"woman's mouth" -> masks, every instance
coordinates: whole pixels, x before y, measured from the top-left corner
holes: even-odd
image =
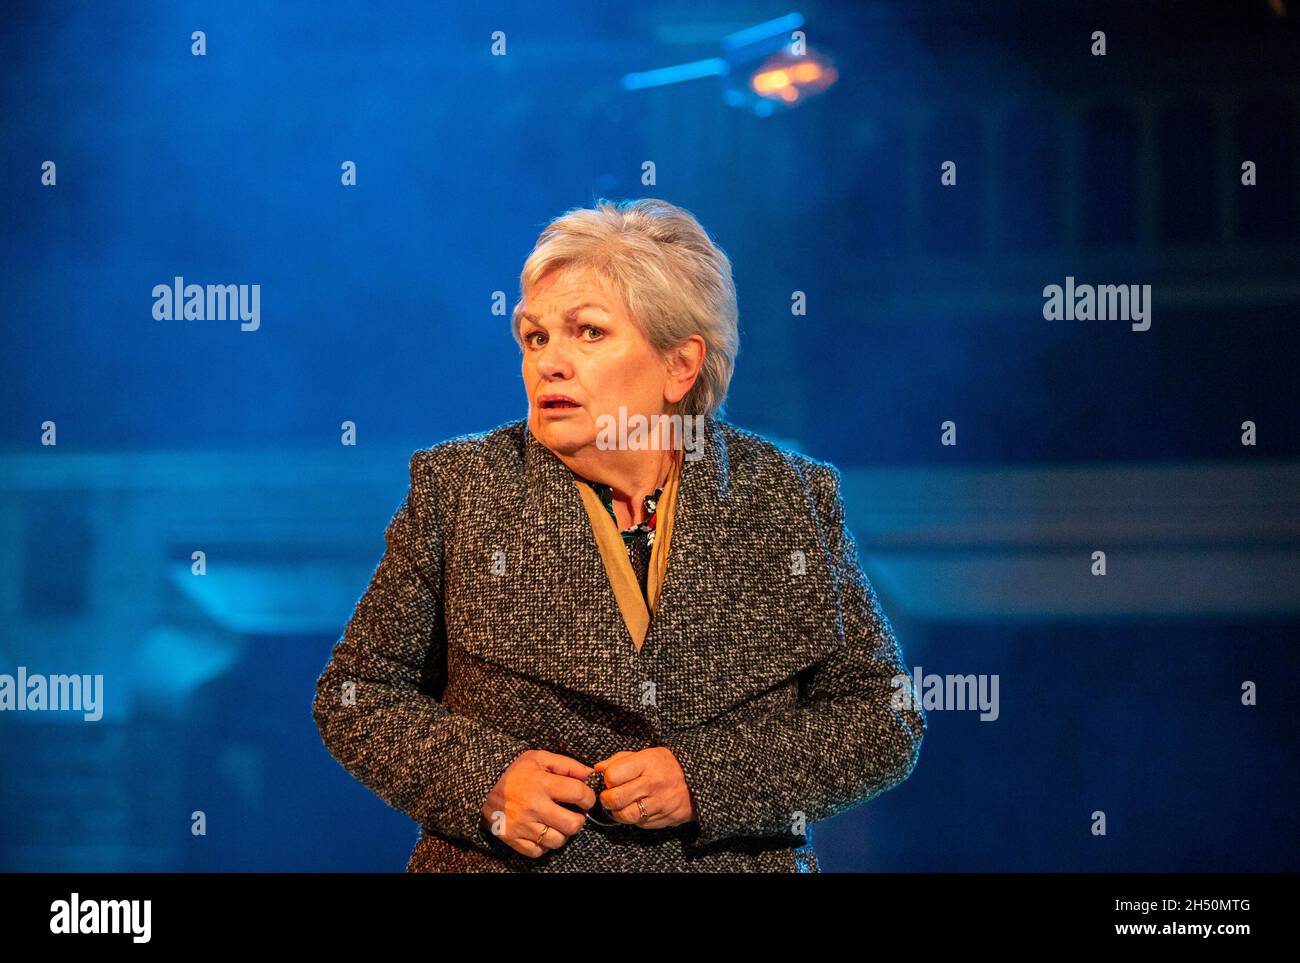
[[[564,398],[550,398],[541,400],[541,408],[545,410],[569,410],[576,409],[580,407],[577,403],[570,399]]]

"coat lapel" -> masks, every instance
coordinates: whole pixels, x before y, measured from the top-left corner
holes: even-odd
[[[525,632],[510,639],[503,660],[518,671],[633,712],[642,712],[642,674],[636,662],[639,657],[620,612],[572,471],[529,430],[526,419],[523,423],[523,508],[520,531],[525,586],[541,588],[538,596],[503,600],[503,604],[518,607]]]
[[[653,682],[662,723],[671,729],[687,727],[709,719],[776,685],[813,662],[830,654],[844,637],[829,559],[807,495],[784,459],[774,452],[733,470],[733,458],[717,418],[707,418],[703,458],[684,461],[664,588],[642,649],[642,669]],[[802,555],[802,565],[791,564],[795,551]]]
[[[516,671],[677,728],[703,721],[774,685],[832,651],[843,635],[834,584],[810,503],[791,472],[769,464],[770,471],[747,474],[739,488],[731,474],[727,444],[718,419],[706,417],[702,458],[684,459],[665,584],[639,654],[620,613],[571,470],[523,424],[523,501],[518,533],[522,574],[511,593],[483,601],[516,630],[476,642],[476,650]],[[790,556],[797,550],[804,555],[803,571],[793,575]]]

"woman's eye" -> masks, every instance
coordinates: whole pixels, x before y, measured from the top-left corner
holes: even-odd
[[[524,342],[528,345],[535,347],[539,346],[541,342],[533,339],[545,339],[546,335],[542,332],[531,332],[524,336]],[[604,333],[602,329],[590,324],[580,326],[583,333],[589,330],[595,333],[595,337],[584,339],[590,341],[598,340]]]

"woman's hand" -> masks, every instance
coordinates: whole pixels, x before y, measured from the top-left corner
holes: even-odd
[[[696,818],[695,807],[685,780],[684,773],[672,751],[661,746],[638,751],[620,751],[595,764],[593,768],[603,773],[606,789],[599,795],[602,805],[616,821],[648,829],[665,828],[692,821]],[[638,799],[648,817],[643,819]]]
[[[595,792],[583,781],[594,772],[592,768],[567,756],[540,750],[529,750],[520,754],[505,771],[486,798],[482,811],[490,830],[511,848],[526,856],[536,858],[563,845],[585,825],[585,814],[560,806],[561,802],[575,804],[587,811],[596,803]]]

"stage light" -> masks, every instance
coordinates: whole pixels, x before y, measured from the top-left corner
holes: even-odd
[[[775,100],[787,106],[793,106],[801,100],[822,92],[834,83],[837,78],[837,73],[833,65],[811,50],[795,57],[784,50],[770,59],[751,76],[750,87],[757,95]]]
[[[720,39],[721,56],[657,69],[626,74],[621,78],[624,89],[637,90],[711,77],[722,77],[722,95],[726,104],[751,111],[761,117],[769,116],[778,108],[793,108],[830,87],[837,80],[837,71],[828,58],[810,48],[800,28],[804,21],[801,13],[790,14],[726,35]],[[757,69],[752,65],[762,60]]]

